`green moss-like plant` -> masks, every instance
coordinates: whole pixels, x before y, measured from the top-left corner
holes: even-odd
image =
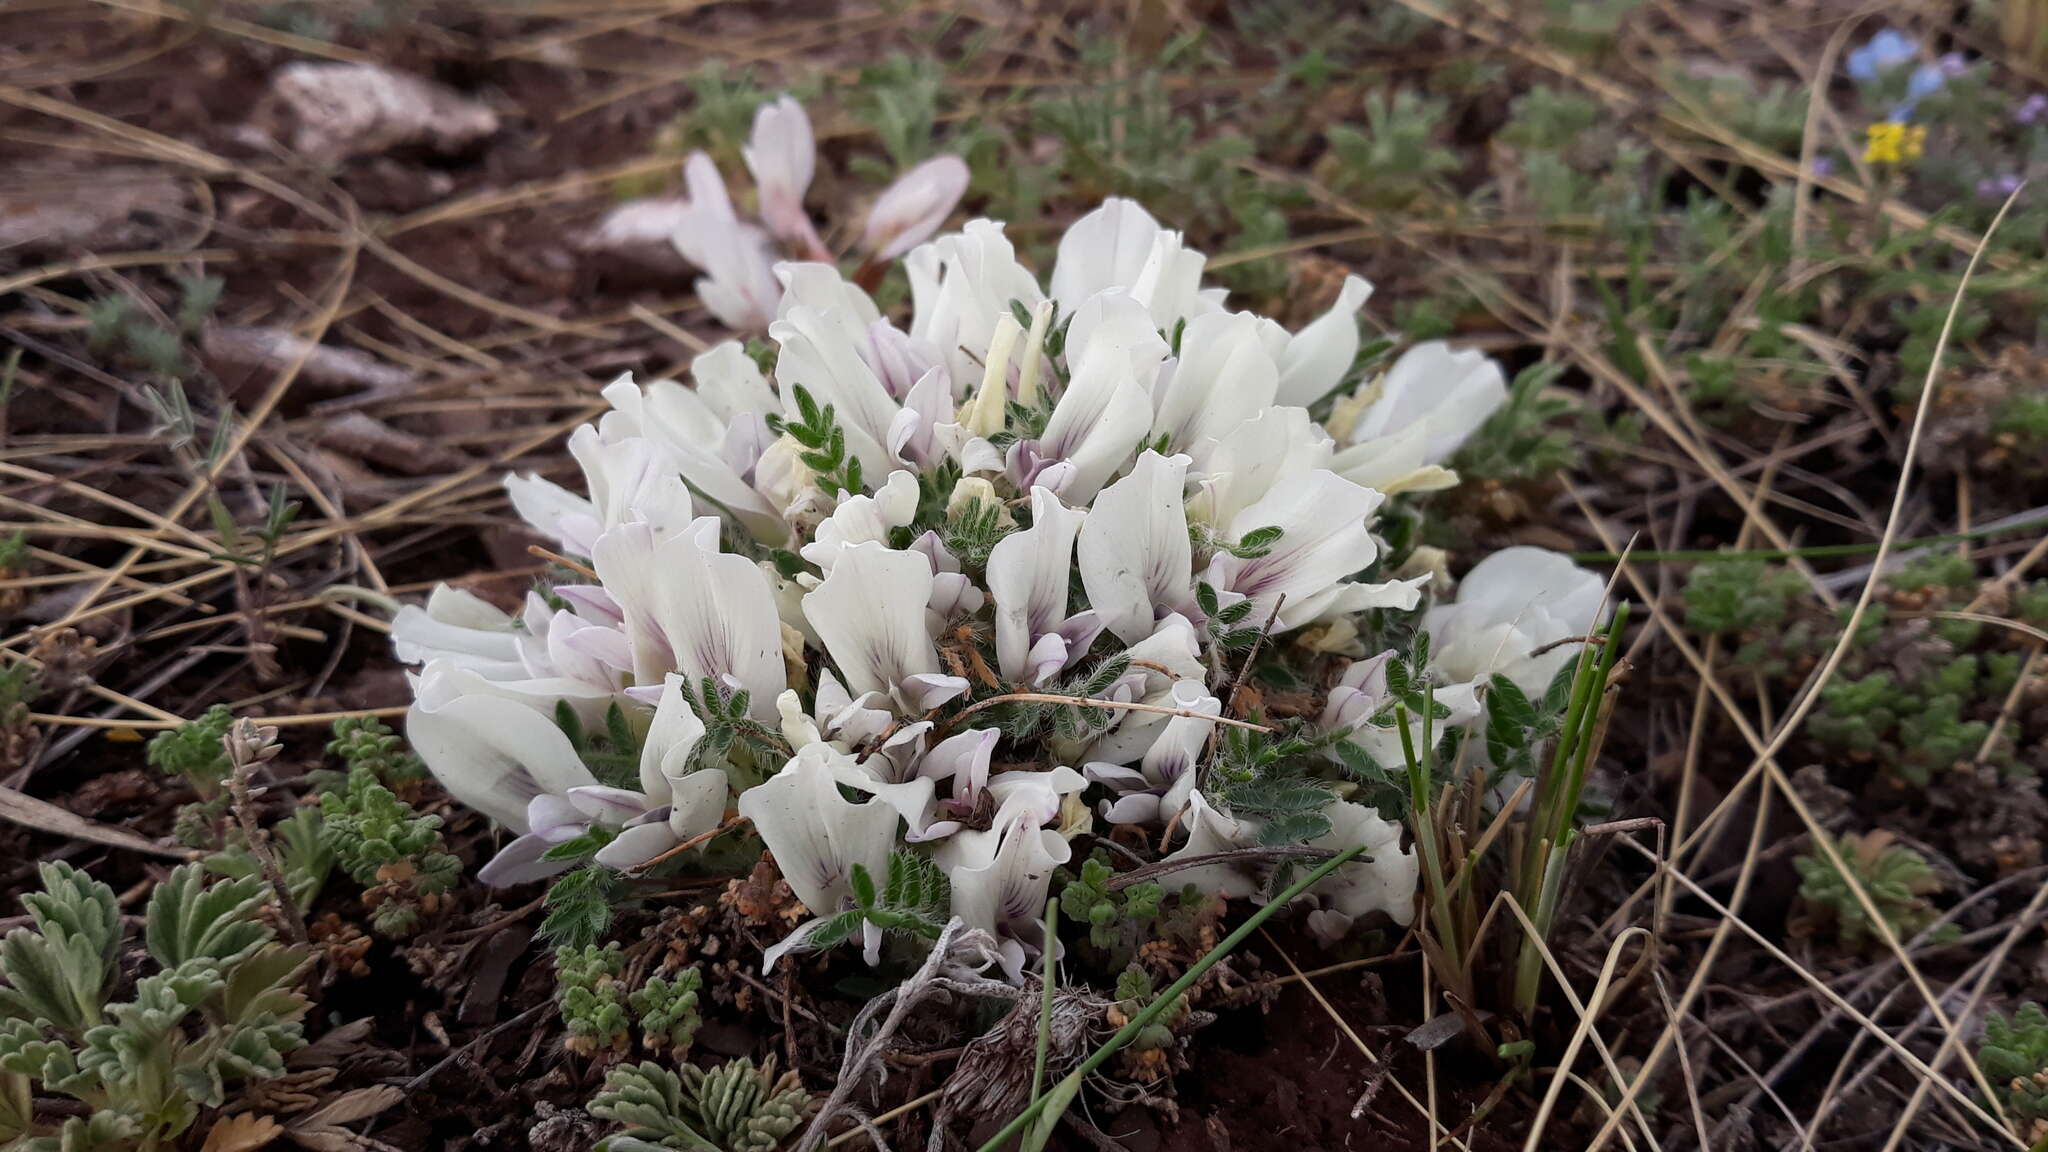
[[[139,979],[129,1000],[113,1001],[122,936],[117,904],[109,887],[60,862],[41,866],[42,891],[22,898],[33,925],[13,930],[0,944],[0,1147],[28,1152],[136,1152],[173,1146],[206,1109],[222,1107],[240,1085],[282,1076],[284,1056],[303,1045],[302,1020],[310,1004],[296,989],[307,959],[301,951],[280,946],[259,914],[268,889],[254,876],[208,883],[201,865],[184,864],[158,885],[145,910],[143,940],[156,969]],[[71,1096],[84,1110],[54,1126],[36,1121],[31,1103],[36,1094]]]
[[[1942,887],[1932,866],[1920,853],[1897,843],[1887,831],[1842,837],[1835,847],[1895,938],[1909,939],[1937,920],[1938,911],[1927,897]],[[1793,861],[1801,880],[1799,892],[1805,912],[1794,924],[1795,930],[1811,935],[1829,934],[1847,948],[1857,949],[1881,937],[1844,876],[1817,847]]]
[[[615,1067],[586,1110],[592,1115],[624,1126],[622,1131],[598,1144],[599,1152],[650,1152],[667,1149],[682,1152],[771,1152],[806,1119],[815,1103],[793,1072],[777,1075],[772,1057],[758,1070],[750,1059],[738,1059],[710,1070],[684,1064],[678,1074],[653,1061]]]

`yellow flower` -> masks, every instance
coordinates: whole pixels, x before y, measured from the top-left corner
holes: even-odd
[[[1884,121],[1868,125],[1865,158],[1867,163],[1879,165],[1905,165],[1917,160],[1924,154],[1926,131],[1924,126],[1907,124],[1896,121]]]

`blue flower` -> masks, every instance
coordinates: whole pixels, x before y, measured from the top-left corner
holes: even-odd
[[[1908,103],[1915,103],[1941,90],[1947,82],[1948,74],[1940,65],[1928,64],[1916,68],[1909,78],[1906,97]]]
[[[1866,43],[1850,52],[1846,64],[1846,69],[1851,78],[1861,82],[1869,82],[1915,59],[1920,51],[1917,39],[1889,27],[1878,32]]]

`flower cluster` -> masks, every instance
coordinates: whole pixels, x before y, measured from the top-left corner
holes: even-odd
[[[716,163],[703,150],[692,152],[682,165],[686,196],[640,199],[617,207],[599,224],[592,241],[600,248],[651,241],[672,243],[679,255],[704,273],[694,286],[710,314],[735,331],[759,331],[778,316],[783,287],[775,271],[778,249],[800,260],[829,262],[833,257],[803,204],[816,170],[815,138],[807,113],[794,98],[784,95],[758,109],[743,158],[755,185],[759,223],[741,218]],[[870,209],[859,242],[871,268],[880,268],[934,235],[967,188],[970,172],[960,157],[941,154],[911,168],[879,194]]]
[[[1039,950],[1048,886],[1076,836],[1137,824],[1176,858],[1273,843],[1266,818],[1205,782],[1224,729],[1247,731],[1231,680],[1258,649],[1335,688],[1298,723],[1325,752],[1351,740],[1397,765],[1401,692],[1388,688],[1390,652],[1362,660],[1379,621],[1418,610],[1433,572],[1395,573],[1373,526],[1389,495],[1455,484],[1447,459],[1506,397],[1501,369],[1482,355],[1423,343],[1359,384],[1357,312],[1372,289],[1353,276],[1329,312],[1297,332],[1225,304],[1201,279],[1206,258],[1132,202],[1111,199],[1066,232],[1047,287],[1018,262],[1002,224],[982,219],[906,253],[913,314],[902,328],[827,262],[785,262],[773,268],[772,371],[729,342],[696,358],[690,382],[617,380],[604,390],[612,411],[569,438],[585,494],[527,475],[505,480],[515,508],[583,575],[532,593],[518,617],[446,586],[394,622],[398,655],[419,666],[407,729],[420,755],[453,796],[518,834],[481,875],[496,885],[540,878],[580,862],[639,869],[706,837],[737,807],[813,915],[768,961],[873,898],[894,857],[914,852],[944,873],[951,914],[991,934],[1012,974]],[[1437,730],[1476,723],[1495,672],[1538,693],[1599,613],[1601,581],[1540,549],[1511,549],[1480,564],[1457,597],[1420,620],[1437,638],[1425,669],[1400,668],[1401,689],[1425,677],[1449,713]],[[1335,935],[1374,910],[1409,922],[1419,873],[1400,831],[1340,782],[1324,790],[1313,845],[1371,848],[1307,895],[1317,929]],[[1270,861],[1249,853],[1175,874],[1213,894],[1255,896]]]

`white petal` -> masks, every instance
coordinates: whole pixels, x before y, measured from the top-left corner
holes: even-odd
[[[939,228],[967,189],[970,173],[967,165],[958,156],[944,155],[931,158],[904,173],[879,196],[868,216],[861,246],[872,254],[871,259],[878,262],[893,260],[930,237]]]
[[[1150,636],[1161,613],[1178,611],[1192,604],[1191,548],[1183,498],[1188,457],[1164,457],[1149,451],[1141,454],[1130,475],[1101,491],[1079,531],[1077,543],[1078,565],[1089,602],[1112,633],[1129,645]]]
[[[1425,429],[1424,464],[1442,463],[1506,401],[1506,381],[1500,365],[1477,350],[1453,351],[1441,340],[1416,345],[1397,360],[1381,383],[1380,396],[1359,420],[1351,436],[1355,440],[1378,438],[1420,423]]]
[[[891,460],[884,446],[900,407],[860,355],[866,328],[841,312],[827,312],[801,305],[792,307],[770,326],[770,335],[780,347],[775,375],[786,399],[785,415],[795,417],[794,387],[803,386],[820,406],[831,405],[846,438],[847,447],[870,476],[887,476]]]
[[[1038,637],[1052,631],[1065,615],[1075,538],[1085,513],[1065,507],[1058,497],[1042,487],[1032,490],[1033,527],[1007,535],[992,548],[987,565],[987,582],[995,607],[996,646],[1001,674],[1015,681],[1027,676],[1028,654]]]
[[[682,771],[705,731],[704,725],[682,694],[687,682],[679,675],[671,673],[663,678],[661,694],[642,746],[638,770],[642,789],[650,798],[667,796],[671,778]]]
[[[606,534],[593,550],[592,559],[606,586],[616,595],[626,619],[625,629],[634,654],[636,680],[652,684],[673,670],[694,683],[705,677],[731,678],[751,693],[750,713],[760,720],[774,720],[774,698],[785,686],[779,621],[771,588],[762,571],[744,557],[714,551],[705,543],[708,536],[715,545],[717,521],[707,517],[691,530],[655,544],[643,525],[626,524]]]
[[[1164,435],[1175,451],[1188,451],[1205,440],[1217,439],[1273,404],[1279,381],[1277,366],[1258,338],[1258,317],[1248,313],[1216,313],[1193,318],[1183,330],[1178,360],[1169,380],[1161,380],[1150,440]]]
[[[1270,407],[1252,419],[1238,424],[1204,452],[1203,468],[1207,473],[1201,492],[1191,503],[1190,516],[1217,528],[1228,527],[1245,508],[1265,497],[1279,481],[1324,467],[1330,458],[1331,442],[1300,408]]]
[[[443,584],[431,591],[425,608],[405,604],[394,617],[391,630],[394,652],[401,662],[420,665],[432,659],[450,659],[493,679],[523,678],[527,673],[521,659],[511,616],[468,592]]]
[[[508,887],[532,882],[558,874],[575,866],[573,861],[546,861],[541,858],[553,844],[539,837],[528,835],[513,839],[476,872],[476,880],[488,887]]]
[[[803,599],[803,609],[852,693],[891,692],[910,675],[938,671],[937,656],[925,626],[925,609],[931,594],[933,575],[927,559],[914,552],[890,550],[874,542],[847,547],[826,579]]]
[[[1367,525],[1385,497],[1328,472],[1319,470],[1280,484],[1262,500],[1239,513],[1231,525],[1231,535],[1237,539],[1262,526],[1279,526],[1284,534],[1265,556],[1247,559],[1220,552],[1211,563],[1210,578],[1217,588],[1243,594],[1255,602],[1252,618],[1263,624],[1284,594],[1285,598],[1275,630],[1292,629],[1315,615],[1296,606],[1370,565],[1378,552]]]
[[[793,244],[816,243],[815,232],[804,213],[802,201],[814,173],[815,147],[810,123],[801,105],[786,93],[776,101],[764,104],[757,110],[749,143],[741,149],[744,160],[757,185],[761,216],[777,237]]]
[[[657,821],[623,829],[608,843],[597,851],[592,858],[595,863],[615,869],[628,869],[648,863],[676,846],[680,841],[665,822]]]
[[[860,863],[878,881],[884,877],[900,819],[896,811],[878,800],[852,803],[841,796],[833,769],[834,759],[851,759],[823,743],[807,747],[766,782],[743,793],[738,803],[741,814],[751,821],[796,895],[812,912],[829,916],[850,895],[852,867]]]
[[[418,702],[408,711],[406,729],[409,742],[444,788],[460,802],[519,832],[527,832],[526,808],[534,796],[596,783],[565,735],[550,718],[510,700],[472,694],[455,698],[431,707]]]
[[[1338,386],[1357,355],[1360,342],[1356,314],[1372,293],[1372,285],[1361,277],[1347,276],[1338,298],[1329,311],[1296,334],[1281,355],[1278,400],[1284,405],[1309,406]]]

